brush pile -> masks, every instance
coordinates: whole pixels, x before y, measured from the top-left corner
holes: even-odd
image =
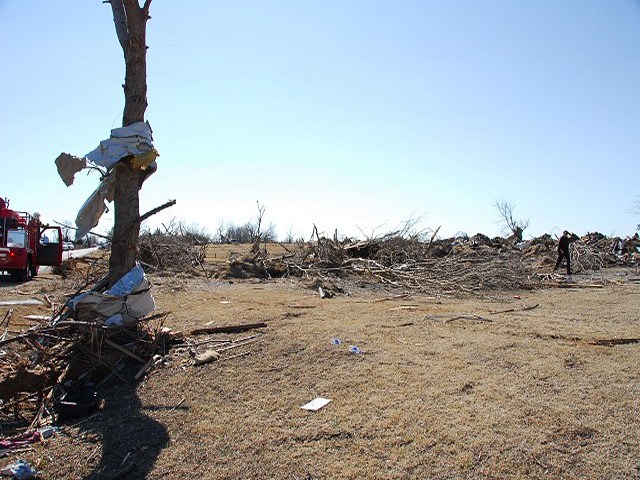
[[[152,316],[132,327],[106,327],[100,322],[83,322],[69,319],[60,321],[60,316],[42,319],[40,323],[17,335],[10,337],[6,336],[12,313],[10,309],[3,321],[5,334],[0,342],[0,437],[29,434],[39,427],[53,423],[55,417],[57,421],[84,416],[100,407],[95,391],[99,386],[114,377],[126,382],[139,379],[152,365],[154,356],[166,347],[166,329],[161,329],[163,316]]]
[[[204,263],[209,240],[205,236],[196,234],[183,228],[181,225],[165,227],[164,231],[158,229],[154,232],[147,231],[141,234],[139,244],[139,262],[150,272],[181,273],[195,273],[201,270],[206,274]]]
[[[505,290],[540,286],[541,270],[549,271],[555,263],[557,240],[547,234],[522,243],[498,237],[492,239],[479,233],[471,237],[463,235],[446,239],[424,238],[395,233],[363,241],[329,239],[318,234],[313,241],[297,244],[281,256],[270,256],[265,249],[254,249],[250,256],[232,258],[223,276],[227,278],[271,278],[292,276],[329,281],[338,278],[357,277],[366,281],[431,294],[462,294],[490,290]],[[597,233],[578,238],[571,244],[572,266],[575,273],[593,271],[610,266],[634,265],[638,256],[633,240],[626,240],[626,251],[615,250],[621,239],[609,239]]]

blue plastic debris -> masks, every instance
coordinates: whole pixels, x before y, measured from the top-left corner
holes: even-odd
[[[28,480],[36,478],[37,472],[34,468],[25,461],[21,459],[16,462],[0,470],[0,475],[10,475],[14,478],[18,480]]]

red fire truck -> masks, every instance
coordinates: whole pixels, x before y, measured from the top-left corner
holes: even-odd
[[[26,212],[16,211],[9,209],[9,200],[0,198],[0,272],[8,272],[14,280],[25,281],[38,274],[38,266],[59,266],[62,262],[63,245],[61,228],[41,224],[37,214],[35,217]]]

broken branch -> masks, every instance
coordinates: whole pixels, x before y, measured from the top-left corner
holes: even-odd
[[[192,335],[206,334],[213,333],[238,333],[254,329],[267,327],[267,324],[263,322],[259,323],[247,324],[232,326],[208,327],[196,329],[191,332]]]

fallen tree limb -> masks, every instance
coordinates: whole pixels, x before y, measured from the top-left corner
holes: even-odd
[[[459,315],[449,319],[444,320],[444,323],[449,323],[459,319],[472,320],[484,322],[491,322],[493,321],[489,319],[475,314],[470,314],[468,315]]]
[[[263,322],[260,323],[246,324],[231,326],[208,327],[196,329],[191,332],[192,335],[206,334],[215,333],[238,333],[254,329],[267,327],[267,324]]]
[[[475,314],[462,314],[458,315],[452,315],[454,316],[446,315],[429,315],[424,318],[431,320],[443,320],[444,323],[448,323],[452,322],[456,320],[472,320],[484,322],[492,322],[492,320]]]
[[[540,304],[536,304],[532,306],[526,306],[519,309],[515,309],[515,308],[505,310],[488,312],[491,314],[494,314],[507,313],[519,311],[527,311],[532,310],[538,307],[539,305]]]

